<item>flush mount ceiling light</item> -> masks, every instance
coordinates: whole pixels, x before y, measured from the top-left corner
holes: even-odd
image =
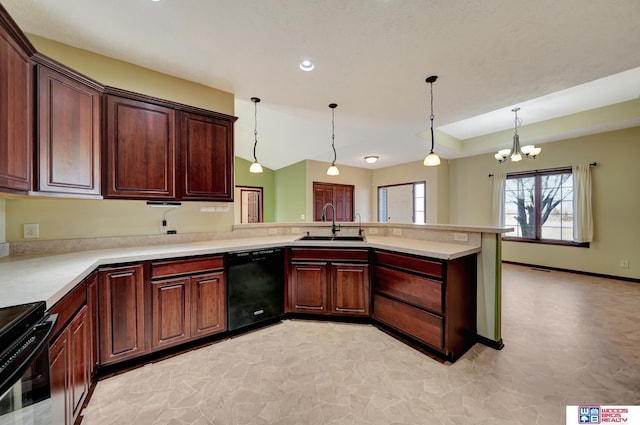
[[[431,149],[429,154],[425,158],[423,162],[424,166],[436,166],[440,164],[440,159],[434,151],[434,137],[433,122],[434,118],[433,109],[433,83],[437,80],[438,76],[428,76],[425,81],[430,85],[430,99],[431,111],[430,118],[431,140]]]
[[[373,155],[369,155],[371,156],[365,156],[364,159],[367,163],[372,164],[376,162],[379,158],[380,157]]]
[[[299,65],[300,69],[307,72],[312,71],[315,67],[315,65],[309,60],[302,60]]]
[[[335,140],[335,125],[334,123],[335,109],[338,105],[334,103],[328,105],[332,112],[332,147],[334,155],[334,158],[330,166],[327,171],[327,175],[334,176],[339,175],[339,169],[335,166],[335,162],[337,158],[337,156],[334,142]]]
[[[256,155],[256,149],[258,141],[257,140],[257,104],[261,101],[260,98],[252,97],[251,100],[254,104],[254,121],[255,125],[254,130],[254,146],[253,151],[254,161],[250,167],[250,173],[262,173],[263,169],[261,165],[258,161]]]
[[[511,110],[515,115],[514,123],[515,123],[514,127],[513,144],[511,149],[503,149],[498,151],[494,156],[500,164],[510,158],[512,162],[518,162],[523,159],[523,155],[527,158],[535,159],[541,153],[541,148],[532,145],[528,145],[521,147],[520,146],[518,131],[518,126],[520,126],[521,122],[518,118],[518,112],[521,108],[517,107]]]

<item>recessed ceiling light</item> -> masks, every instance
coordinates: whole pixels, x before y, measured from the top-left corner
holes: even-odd
[[[365,156],[364,158],[367,163],[372,164],[376,162],[379,158],[380,157],[373,155],[369,155],[371,156]]]
[[[300,69],[307,72],[310,71],[312,71],[315,67],[315,65],[309,60],[302,60],[299,65]]]

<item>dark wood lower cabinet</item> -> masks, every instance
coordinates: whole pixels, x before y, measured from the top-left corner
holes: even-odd
[[[226,320],[226,282],[224,270],[220,270],[215,272],[193,276],[191,278],[191,336],[194,338],[213,334],[224,331],[227,327]]]
[[[154,262],[151,265],[151,279],[149,285],[151,296],[150,311],[151,349],[153,350],[178,344],[201,337],[221,332],[226,330],[226,284],[222,256],[215,256],[192,259]]]
[[[50,379],[52,398],[52,408],[53,424],[73,424],[80,413],[83,404],[87,396],[90,384],[90,332],[87,306],[84,305],[65,329],[52,343],[49,350],[50,362]]]
[[[383,324],[432,348],[449,360],[455,360],[476,342],[476,312],[477,308],[476,291],[476,254],[448,261],[431,259],[382,251],[375,251],[374,286],[374,320]]]
[[[292,248],[290,258],[287,301],[286,312],[302,313],[370,316],[370,286],[368,256],[368,250],[356,249],[339,250],[341,249]]]
[[[104,365],[139,356],[146,352],[145,337],[145,309],[143,264],[136,264],[101,269],[99,273],[99,318],[100,340],[100,364]]]

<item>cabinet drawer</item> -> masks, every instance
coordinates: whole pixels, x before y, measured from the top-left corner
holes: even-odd
[[[316,260],[339,261],[368,261],[368,250],[364,249],[327,249],[291,248],[291,260]]]
[[[412,306],[378,295],[374,295],[374,315],[375,319],[419,340],[440,350],[443,350],[443,320],[442,318]]]
[[[224,267],[223,256],[214,256],[216,257],[197,258],[159,262],[152,262],[151,267],[151,279],[176,276],[220,269]]]
[[[376,260],[376,264],[381,265],[385,265],[402,269],[435,277],[442,278],[443,274],[441,262],[408,256],[404,254],[403,255],[379,251],[375,251]]]
[[[66,295],[49,310],[49,314],[58,314],[58,318],[52,333],[53,339],[61,331],[81,307],[86,304],[86,281],[83,281]]]
[[[379,292],[400,300],[405,301],[415,306],[426,309],[439,314],[443,314],[442,289],[442,283],[423,277],[383,267],[376,266],[375,271],[375,291]]]

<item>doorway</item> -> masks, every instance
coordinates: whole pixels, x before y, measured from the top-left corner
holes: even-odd
[[[240,223],[259,223],[263,222],[263,187],[238,187],[240,191]]]
[[[378,187],[378,220],[381,222],[389,222],[422,224],[426,223],[426,181],[384,186]]]

